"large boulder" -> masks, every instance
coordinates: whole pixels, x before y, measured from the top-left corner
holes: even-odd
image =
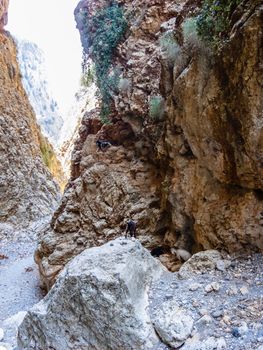
[[[70,262],[59,276],[56,283],[47,296],[28,313],[19,329],[18,338],[18,348],[22,350],[39,349],[74,350],[139,349],[150,349],[158,343],[158,338],[151,323],[148,311],[148,292],[150,284],[155,278],[159,278],[163,271],[162,265],[150,255],[148,251],[142,247],[139,241],[133,241],[120,238],[97,248],[87,249]]]

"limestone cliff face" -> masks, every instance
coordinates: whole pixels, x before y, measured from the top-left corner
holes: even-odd
[[[0,30],[2,31],[4,27],[7,23],[8,17],[8,10],[9,0],[0,0]]]
[[[42,161],[40,150],[40,131],[36,122],[35,116],[29,102],[21,83],[21,78],[16,56],[17,55],[15,43],[9,33],[2,31],[0,35],[0,147],[0,212],[1,234],[6,224],[18,226],[26,226],[32,220],[39,219],[45,215],[49,215],[56,206],[59,198],[59,193],[58,188],[49,172]],[[3,6],[8,2],[2,1],[0,7],[1,13],[5,18],[7,10]]]
[[[79,130],[79,137],[72,156],[72,176],[60,207],[54,216],[51,225],[44,234],[36,255],[43,280],[47,287],[52,284],[57,273],[66,262],[86,247],[100,244],[123,233],[126,220],[130,217],[137,221],[139,236],[144,245],[150,248],[162,245],[167,251],[174,246],[193,252],[204,249],[216,248],[230,251],[263,249],[263,176],[262,85],[262,1],[245,1],[232,16],[230,39],[218,53],[211,53],[201,42],[185,43],[182,26],[186,19],[198,13],[199,1],[174,1],[152,0],[144,4],[140,0],[119,1],[128,18],[129,28],[115,53],[114,66],[118,68],[121,80],[129,83],[115,96],[111,124],[102,126],[98,120],[96,110],[86,115]],[[85,14],[91,16],[106,5],[106,1],[83,1],[78,6],[75,13],[84,49],[92,55],[85,29]],[[167,33],[172,33],[177,40],[176,54],[171,65],[165,57],[161,43]],[[94,146],[97,139],[108,139],[115,145],[104,152],[98,152]],[[178,268],[176,258],[166,254],[162,258],[171,270]],[[157,118],[151,110],[151,101],[160,101]]]
[[[16,39],[18,54],[18,60],[22,76],[23,77],[22,82],[28,96],[37,118],[37,121],[41,128],[42,133],[47,137],[54,147],[58,146],[58,141],[63,124],[63,120],[59,113],[59,107],[52,94],[48,80],[46,70],[45,56],[44,53],[35,43],[24,40]]]

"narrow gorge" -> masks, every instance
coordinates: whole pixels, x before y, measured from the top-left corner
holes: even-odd
[[[83,50],[81,85],[68,119],[62,120],[55,100],[48,90],[41,70],[42,54],[35,44],[14,39],[5,29],[8,16],[8,0],[0,0],[0,145],[1,149],[0,250],[0,313],[0,350],[170,350],[263,350],[263,91],[263,0],[113,0],[81,0],[73,13]],[[125,238],[128,219],[136,225],[136,237]],[[19,296],[12,294],[12,283],[28,284]],[[11,255],[23,257],[11,266]],[[25,273],[32,274],[29,281],[23,279]],[[70,165],[69,179],[65,170]]]

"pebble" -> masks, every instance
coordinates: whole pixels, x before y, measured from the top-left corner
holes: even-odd
[[[249,292],[248,288],[246,286],[242,286],[240,289],[241,294],[244,295],[248,294]]]
[[[210,312],[206,309],[201,309],[200,308],[199,313],[201,316],[208,315],[209,313]]]
[[[198,300],[193,300],[192,303],[193,307],[197,308],[198,307],[200,306],[200,302],[196,301]]]
[[[189,289],[190,291],[194,291],[198,290],[201,286],[199,283],[195,283],[191,285],[190,285]]]
[[[203,325],[207,325],[211,323],[213,319],[210,317],[212,316],[210,316],[206,314],[207,315],[205,315],[198,320],[195,325],[198,326]]]
[[[231,324],[231,318],[229,316],[225,315],[222,319],[223,322],[228,325]]]
[[[214,318],[218,318],[222,316],[223,316],[224,312],[223,310],[217,310],[213,312],[212,315]]]
[[[225,264],[223,260],[220,260],[216,262],[216,266],[217,270],[224,272],[226,269]]]
[[[233,328],[231,332],[233,336],[237,338],[241,336],[240,331],[239,333],[239,328],[235,328],[237,327]]]
[[[218,282],[211,282],[213,283],[209,284],[205,287],[205,291],[208,293],[212,292],[213,291],[219,291],[220,287],[220,286]]]
[[[227,294],[231,296],[232,295],[237,295],[238,294],[238,290],[236,286],[231,286],[229,290],[228,289]]]

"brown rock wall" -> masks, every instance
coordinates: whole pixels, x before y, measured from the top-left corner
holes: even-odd
[[[9,0],[0,0],[0,30],[2,31],[4,27],[7,23],[8,19],[8,12]]]
[[[129,29],[123,42],[118,46],[114,64],[121,69],[121,78],[128,81],[127,88],[115,97],[115,113],[111,126],[104,126],[97,134],[88,132],[82,125],[73,156],[73,175],[60,207],[43,237],[36,254],[44,284],[49,288],[57,273],[68,260],[86,247],[100,244],[123,233],[125,221],[129,216],[138,221],[140,239],[148,247],[165,246],[167,254],[169,247],[181,248],[193,252],[204,249],[219,248],[230,252],[239,251],[263,250],[262,127],[262,6],[260,1],[248,1],[236,14],[229,42],[224,44],[221,52],[213,54],[199,42],[193,47],[185,47],[181,27],[184,18],[193,16],[198,11],[199,1],[149,1],[145,4],[138,0],[120,1],[129,17]],[[163,58],[159,41],[160,35],[171,30],[177,39],[179,50],[172,68]],[[117,123],[128,124],[132,131],[128,136],[105,152],[96,152],[95,139],[108,139],[115,142],[119,137]],[[157,95],[162,95],[166,105],[163,117],[157,121],[149,117],[149,99]],[[91,14],[104,5],[105,1],[81,1],[76,11],[77,19],[83,9]],[[170,266],[177,262],[174,257],[165,254],[166,265]],[[82,35],[82,43],[88,44],[83,35],[83,27],[79,21],[78,26]]]
[[[21,83],[21,78],[16,56],[16,49],[14,41],[8,33],[2,32],[0,36],[0,144],[0,223],[6,223],[16,225],[28,225],[28,221],[39,219],[44,216],[50,214],[56,205],[59,198],[59,191],[50,174],[44,165],[41,157],[39,139],[40,131],[36,122],[35,116],[29,102]]]

